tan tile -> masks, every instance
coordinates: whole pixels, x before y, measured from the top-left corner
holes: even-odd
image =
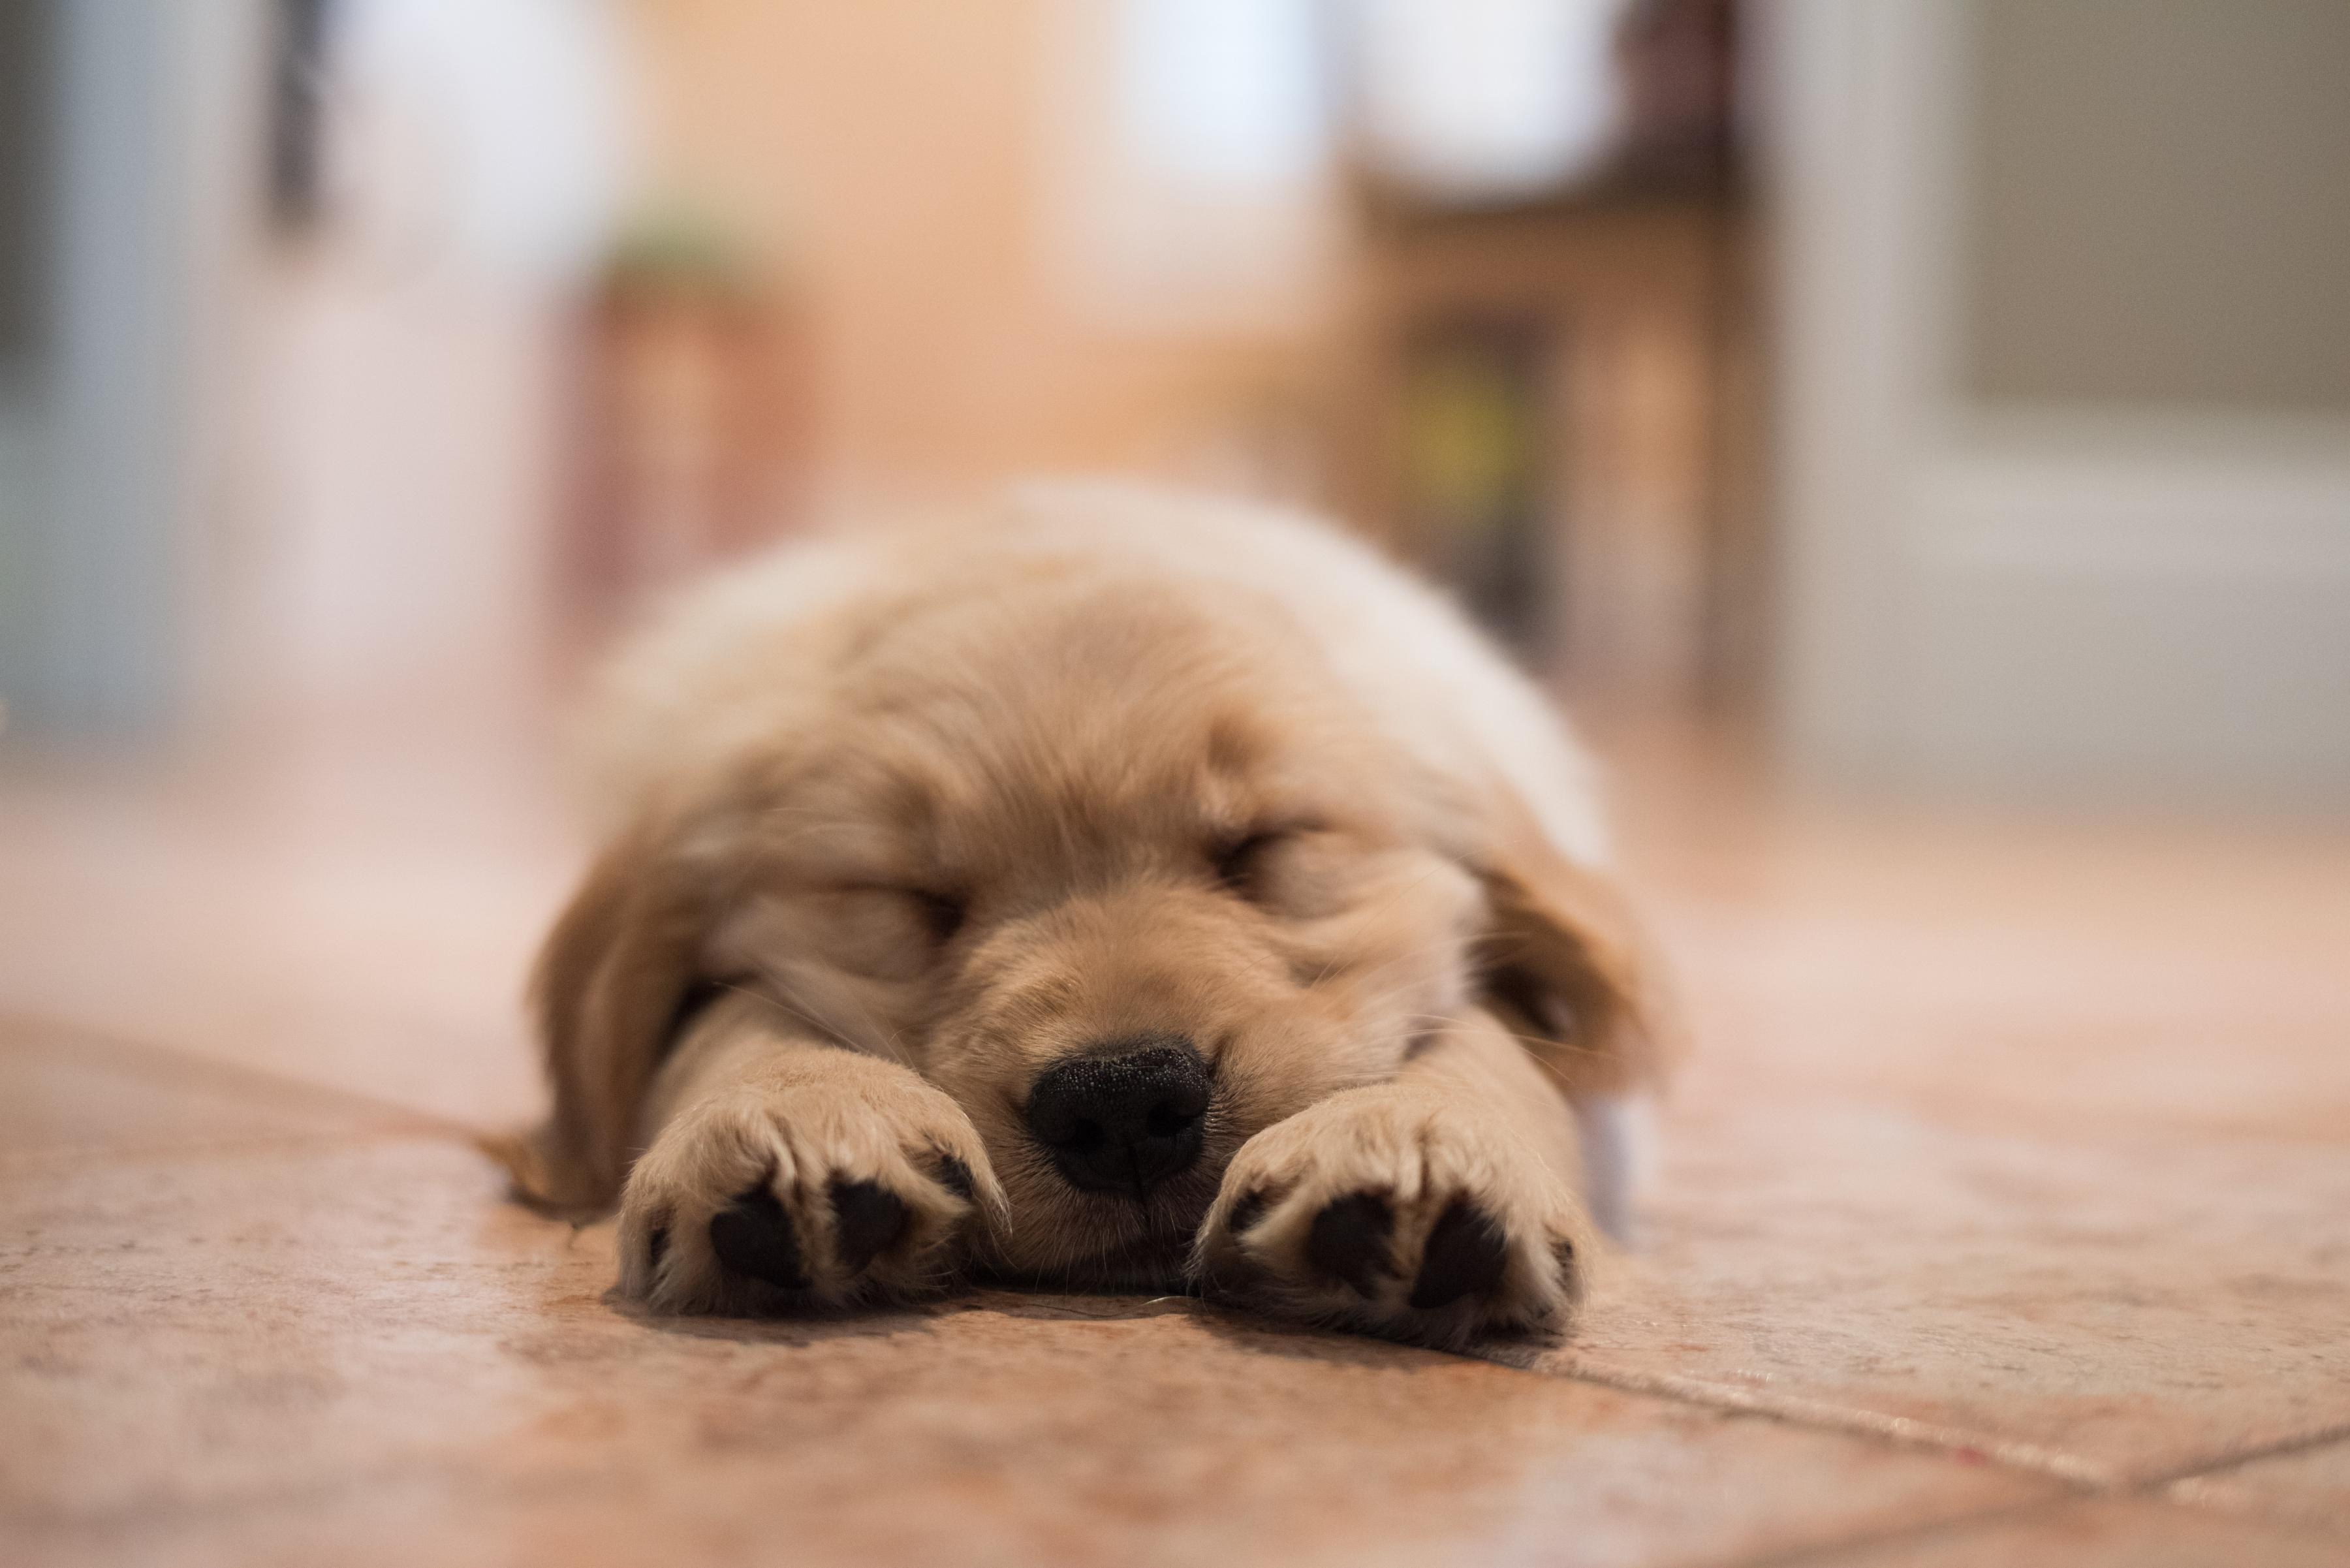
[[[2345,1538],[2345,1555],[2350,1558],[2350,1431],[2340,1439],[2259,1459],[2174,1482],[2165,1493],[2175,1500],[2238,1511],[2257,1513],[2285,1521],[2329,1530]]]
[[[516,1000],[521,972],[577,854],[529,780],[413,756],[327,756],[326,770],[0,791],[0,1005],[262,1070],[262,1077],[47,1041],[0,1069],[0,1561],[443,1561],[704,1556],[871,1560],[1719,1561],[1865,1539],[1872,1561],[2306,1561],[2300,1525],[2342,1509],[2338,1449],[2209,1468],[2350,1420],[2341,1323],[2350,1321],[2350,1080],[2340,1068],[2350,1023],[2350,846],[2338,836],[2050,828],[1937,818],[1821,819],[1711,788],[1627,790],[1633,848],[1685,971],[1704,1039],[1672,1117],[1668,1184],[1647,1253],[1627,1264],[1566,1356],[1614,1390],[1243,1324],[1183,1303],[1032,1303],[768,1329],[639,1324],[605,1305],[608,1237],[556,1229],[494,1202],[496,1180],[458,1147],[381,1137],[367,1112],[279,1082],[296,1078],[471,1122],[522,1116],[537,1099]],[[1935,1532],[1919,1527],[2048,1494],[1999,1460],[2108,1483],[2205,1470],[2158,1501],[2073,1505]],[[1783,1413],[1809,1428],[1712,1417],[1641,1389]]]
[[[2259,1564],[2262,1568],[2338,1568],[2344,1560],[2342,1542],[2266,1521],[2141,1499],[2082,1501],[2023,1510],[1991,1520],[1956,1525],[1804,1559],[1824,1568],[1972,1568],[1983,1563],[2006,1568],[2197,1568]]]
[[[0,1192],[0,1555],[56,1561],[462,1563],[737,1558],[783,1562],[1648,1562],[1718,1560],[1882,1532],[2048,1495],[2047,1483],[1989,1467],[1367,1342],[1276,1331],[1183,1303],[992,1296],[958,1309],[795,1324],[640,1323],[608,1305],[609,1229],[572,1232],[496,1202],[497,1182],[467,1150],[412,1140],[333,1150],[273,1150],[12,1183]]]
[[[1690,1078],[1816,1087],[1897,1103],[1939,1120],[2065,1137],[2085,1125],[2168,1133],[2350,1138],[2350,1076],[2339,1070],[2344,1040],[2350,1039],[2350,990],[2334,980],[2335,954],[2350,949],[2350,924],[2307,898],[2294,904],[2327,939],[2323,957],[2301,941],[2251,953],[2196,949],[2190,932],[2130,935],[2083,914],[2075,925],[2014,920],[1995,908],[1946,909],[1934,918],[1889,919],[1864,905],[1835,911],[1659,904],[1704,1044]],[[2159,902],[2186,904],[2197,891],[2180,886]]]
[[[1651,1386],[1999,1454],[2095,1482],[2159,1477],[2350,1422],[2350,1166],[2334,1145],[2077,1137],[2069,1142],[1952,1129],[1888,1108],[1758,1092],[1691,1097],[1670,1130],[1669,1175],[1645,1252],[1625,1263],[1599,1293],[1575,1345],[1546,1359],[1631,1386]]]
[[[2350,1076],[2340,1069],[2350,1014],[2340,955],[2350,949],[2350,835],[2338,826],[2134,820],[1807,801],[1783,794],[1718,733],[1619,723],[1608,728],[1621,839],[1644,901],[1666,928],[1701,1028],[1693,1075],[1884,1096],[1938,1118],[2064,1137],[2086,1124],[2350,1139]]]
[[[2350,1357],[2333,1324],[2350,1321],[2350,1078],[2340,1066],[2350,1015],[2338,955],[2350,946],[2350,842],[2338,834],[2015,823],[1932,814],[1822,817],[1739,794],[1676,799],[1670,779],[1660,797],[1628,791],[1632,846],[1681,964],[1701,1039],[1667,1125],[1668,1179],[1645,1254],[1594,1311],[1578,1352],[1557,1359],[1618,1380],[1986,1451],[2090,1480],[2158,1478],[2350,1420]]]
[[[452,782],[389,768],[365,798],[258,770],[213,788],[167,777],[145,784],[102,778],[72,787],[0,774],[0,1011],[64,1022],[487,1127],[531,1115],[541,1096],[522,1011],[523,975],[572,867],[570,855],[531,814],[493,789],[469,803]]]
[[[0,1016],[0,1171],[29,1162],[135,1154],[149,1155],[264,1142],[345,1138],[362,1133],[420,1130],[421,1118],[352,1097],[37,1021]]]

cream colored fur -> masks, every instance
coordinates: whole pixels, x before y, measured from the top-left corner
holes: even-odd
[[[1547,705],[1440,597],[1325,524],[1305,517],[1127,486],[1073,483],[1024,489],[984,515],[868,530],[779,552],[685,597],[612,668],[588,748],[608,847],[548,942],[537,984],[556,1111],[513,1160],[526,1190],[563,1206],[621,1205],[624,1292],[665,1311],[765,1311],[917,1294],[975,1269],[1083,1285],[1209,1288],[1274,1312],[1437,1343],[1565,1323],[1591,1251],[1593,1206],[1617,1223],[1630,1207],[1629,1106],[1660,1081],[1675,1036],[1653,959],[1613,882],[1593,767]],[[1091,1042],[1145,1030],[1179,1033],[1210,1056],[1217,1085],[1200,1166],[1142,1203],[1070,1189],[1022,1129],[1021,1107],[1039,1072]],[[714,1218],[750,1189],[782,1209],[806,1280],[792,1290],[730,1274],[709,1240]],[[1492,1228],[1507,1259],[1496,1279],[1439,1309],[1409,1304],[1430,1230],[1455,1208]],[[1316,1266],[1308,1237],[1330,1201],[1373,1192],[1393,1220],[1378,1268],[1350,1283]],[[869,1260],[843,1239],[843,1190],[892,1193],[906,1218]],[[672,1040],[667,1023],[696,982],[725,992]]]

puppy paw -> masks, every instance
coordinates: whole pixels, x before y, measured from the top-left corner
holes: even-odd
[[[1549,1334],[1563,1327],[1578,1298],[1593,1230],[1569,1182],[1513,1135],[1455,1102],[1412,1088],[1387,1085],[1338,1095],[1258,1134],[1234,1158],[1196,1242],[1193,1269],[1205,1291],[1283,1315],[1446,1348],[1495,1335]]]
[[[951,1098],[899,1068],[840,1053],[815,1070],[778,1083],[733,1088],[674,1116],[634,1167],[622,1195],[619,1240],[621,1293],[659,1312],[752,1314],[908,1297],[940,1289],[952,1278],[959,1234],[983,1204],[1000,1212],[1004,1200],[974,1129]]]

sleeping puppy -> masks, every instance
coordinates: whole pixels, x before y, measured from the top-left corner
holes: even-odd
[[[1597,1218],[1620,1223],[1631,1164],[1627,1119],[1671,1054],[1654,965],[1610,878],[1588,766],[1533,690],[1437,597],[1336,532],[1289,515],[1105,484],[1024,491],[991,516],[796,546],[691,595],[618,666],[599,736],[608,839],[546,943],[535,982],[554,1112],[510,1157],[526,1194],[567,1209],[619,1205],[620,1291],[656,1311],[750,1314],[886,1301],[939,1289],[971,1272],[1081,1288],[1203,1291],[1285,1316],[1437,1345],[1560,1327],[1576,1301]]]

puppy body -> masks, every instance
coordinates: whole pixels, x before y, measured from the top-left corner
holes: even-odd
[[[608,846],[548,942],[536,983],[556,1111],[515,1160],[525,1189],[566,1207],[622,1202],[623,1288],[662,1309],[748,1311],[910,1293],[973,1265],[1061,1283],[1159,1288],[1190,1280],[1288,1314],[1434,1342],[1561,1323],[1579,1287],[1592,1207],[1620,1213],[1628,1163],[1616,1108],[1659,1081],[1673,1039],[1652,961],[1612,884],[1592,770],[1537,695],[1444,603],[1352,542],[1296,516],[1120,487],[1083,483],[1024,491],[986,518],[885,531],[788,550],[692,595],[616,667],[593,746]]]

